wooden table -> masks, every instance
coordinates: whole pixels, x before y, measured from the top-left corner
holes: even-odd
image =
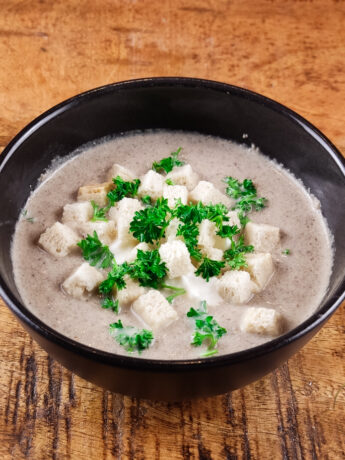
[[[341,150],[345,153],[345,3],[341,0],[179,0],[171,1],[137,0],[5,1],[0,1],[0,47],[1,53],[0,82],[0,144],[2,148],[30,120],[53,105],[79,92],[111,82],[147,76],[195,76],[228,82],[257,91],[286,104],[306,117],[328,135]],[[344,459],[345,395],[345,314],[344,305],[315,338],[297,355],[275,372],[241,390],[209,399],[173,404],[137,400],[104,391],[67,371],[40,349],[21,328],[7,308],[1,303],[0,316],[0,454],[1,459],[162,459]]]

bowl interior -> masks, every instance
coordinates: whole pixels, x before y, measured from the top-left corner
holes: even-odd
[[[21,300],[14,281],[10,251],[11,240],[19,213],[43,171],[50,166],[52,159],[57,156],[64,157],[82,145],[102,137],[133,130],[162,129],[194,131],[218,136],[241,143],[254,144],[266,155],[282,164],[296,175],[319,200],[333,236],[335,250],[334,265],[329,287],[319,311],[327,309],[339,296],[344,288],[345,241],[344,237],[345,215],[345,173],[344,163],[334,147],[314,128],[300,117],[277,103],[242,89],[218,83],[189,79],[148,79],[112,85],[78,96],[54,108],[36,120],[13,140],[1,156],[0,175],[0,194],[2,198],[0,234],[0,274],[7,288],[20,304]],[[245,132],[249,137],[243,138]]]

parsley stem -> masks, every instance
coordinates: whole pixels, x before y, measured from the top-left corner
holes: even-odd
[[[218,353],[218,350],[216,349],[211,349],[200,355],[200,357],[207,357],[212,356]]]

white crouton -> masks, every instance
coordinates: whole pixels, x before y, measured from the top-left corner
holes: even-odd
[[[239,228],[237,229],[241,229],[241,225],[240,220],[238,216],[238,212],[236,211],[229,211],[227,214],[228,219],[229,217],[229,222],[226,224],[232,226],[236,225]]]
[[[163,189],[163,197],[167,199],[168,199],[168,206],[172,208],[176,205],[176,200],[180,199],[183,205],[187,204],[188,195],[188,191],[186,187],[185,186],[177,185],[172,185],[164,184]]]
[[[132,310],[150,327],[155,330],[166,327],[179,317],[174,309],[160,292],[156,290],[150,290],[145,294],[141,295],[132,305]]]
[[[110,181],[118,176],[119,176],[125,181],[130,182],[134,181],[136,177],[133,172],[126,168],[120,165],[115,163],[112,167],[109,173],[109,178],[108,176],[109,181]]]
[[[81,224],[89,221],[93,216],[93,208],[90,202],[77,202],[70,204],[66,204],[63,209],[62,222],[65,223],[71,224],[75,226],[77,224]]]
[[[168,269],[169,270],[168,277],[172,279],[182,276],[194,270],[194,268],[191,262],[190,255],[185,243],[179,240],[170,240],[160,246],[159,251],[160,256],[162,261],[165,262]]]
[[[267,335],[276,336],[282,333],[284,324],[284,319],[282,315],[273,309],[268,308],[256,307],[250,307],[244,314],[242,319],[241,326],[241,330],[245,332],[258,334],[263,335]]]
[[[204,219],[199,225],[198,245],[202,247],[203,248],[210,248],[215,246],[216,238],[216,227],[215,223],[207,219]]]
[[[252,222],[248,222],[245,228],[244,235],[246,245],[253,245],[256,252],[271,252],[278,246],[280,239],[279,228],[274,226],[263,224],[259,224]]]
[[[77,201],[94,201],[97,205],[101,206],[105,206],[108,200],[107,198],[107,194],[115,185],[111,182],[108,182],[100,184],[83,186],[79,188],[78,192]]]
[[[46,229],[40,236],[38,243],[43,249],[52,255],[58,257],[63,257],[70,253],[73,248],[75,248],[77,243],[80,239],[76,233],[72,229],[65,225],[59,222],[55,222],[52,226]]]
[[[221,296],[227,301],[234,304],[240,304],[248,302],[252,296],[255,288],[254,284],[250,277],[249,273],[244,271],[234,271],[228,271],[219,279],[218,284],[218,291]]]
[[[199,180],[198,174],[194,172],[189,164],[179,167],[175,167],[172,171],[167,174],[167,179],[171,179],[173,183],[177,185],[181,185],[186,187],[188,191],[191,191],[197,184]]]
[[[89,235],[93,235],[96,230],[97,235],[100,241],[104,244],[108,245],[112,243],[116,237],[117,234],[116,229],[116,224],[110,220],[106,222],[104,221],[87,222],[82,225],[81,230],[84,237],[89,234]]]
[[[202,253],[207,257],[212,260],[221,261],[223,258],[223,252],[222,250],[215,247],[206,247],[202,249]]]
[[[141,183],[138,190],[138,195],[141,197],[148,195],[154,200],[158,199],[158,198],[163,196],[164,177],[153,170],[149,170],[145,175],[141,177]]]
[[[127,306],[131,304],[141,295],[145,294],[146,290],[144,287],[139,285],[139,283],[130,278],[127,274],[124,278],[127,286],[123,289],[117,291],[117,299],[119,302],[120,306]]]
[[[259,253],[255,254],[247,254],[245,257],[248,266],[244,269],[250,273],[251,277],[254,282],[256,286],[255,292],[259,292],[263,290],[269,281],[273,274],[274,270],[273,262],[272,257],[270,253]]]
[[[214,204],[221,203],[229,207],[232,202],[229,197],[228,197],[218,190],[211,182],[205,181],[200,181],[197,185],[189,194],[189,200],[195,203],[201,201],[204,205],[210,204]]]
[[[102,274],[95,268],[91,266],[85,262],[73,273],[66,279],[62,285],[63,290],[68,294],[73,297],[80,299],[84,298],[91,293],[102,282],[104,278]]]
[[[131,221],[132,221],[136,212],[145,209],[143,205],[139,200],[131,198],[124,198],[116,204],[116,206],[111,208],[108,215],[112,221],[116,222],[118,238],[125,244],[134,244],[138,242],[129,231]]]
[[[182,236],[178,236],[176,235],[178,228],[179,225],[182,224],[177,218],[175,218],[171,220],[168,226],[165,231],[165,239],[168,241],[176,239],[178,239],[183,241],[183,237]]]
[[[133,248],[126,259],[127,262],[130,263],[134,261],[136,259],[137,255],[137,251],[140,250],[144,251],[148,251],[152,250],[150,246],[145,242],[141,242],[134,247]]]

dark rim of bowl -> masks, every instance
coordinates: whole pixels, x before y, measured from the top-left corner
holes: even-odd
[[[43,337],[66,349],[80,354],[87,358],[111,365],[135,369],[148,369],[159,372],[189,371],[194,366],[201,368],[208,368],[228,365],[253,359],[281,348],[309,333],[327,320],[340,305],[345,297],[345,275],[332,298],[319,310],[298,326],[290,331],[261,345],[237,352],[205,358],[174,360],[149,359],[117,354],[99,350],[85,345],[69,338],[49,327],[33,314],[21,303],[16,300],[0,275],[0,295],[5,301],[18,318]],[[26,139],[35,131],[59,114],[80,103],[84,103],[100,94],[105,94],[115,91],[157,86],[184,86],[189,88],[200,87],[229,94],[235,94],[263,105],[291,119],[305,129],[328,153],[345,177],[345,160],[338,150],[327,137],[308,121],[287,107],[265,96],[243,88],[228,84],[210,80],[182,77],[154,77],[126,81],[105,85],[76,95],[56,105],[36,118],[19,132],[6,147],[0,156],[0,174],[3,167],[22,143]]]

